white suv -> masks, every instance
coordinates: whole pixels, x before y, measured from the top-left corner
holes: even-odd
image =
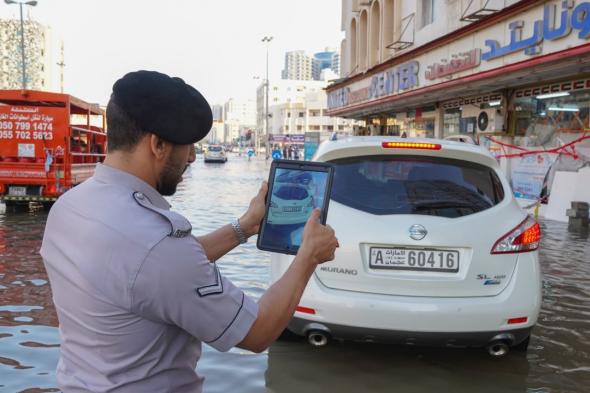
[[[334,261],[319,266],[309,283],[289,327],[290,332],[306,336],[312,345],[325,345],[330,338],[390,342],[414,345],[440,345],[452,347],[487,347],[490,355],[503,356],[513,347],[525,351],[540,310],[542,279],[538,259],[540,226],[522,210],[514,199],[510,186],[495,159],[481,146],[451,141],[381,137],[357,137],[344,140],[323,142],[313,160],[333,163],[336,167],[327,222],[335,229],[340,245]],[[280,254],[271,254],[271,281],[276,281],[285,271],[294,257]]]

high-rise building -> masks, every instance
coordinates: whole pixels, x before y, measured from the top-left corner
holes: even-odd
[[[314,54],[312,61],[312,76],[314,80],[321,80],[321,72],[325,69],[330,69],[339,76],[339,53],[334,49],[330,48],[326,48],[323,52],[319,52]]]
[[[256,118],[256,102],[254,99],[242,100],[238,100],[231,98],[224,104],[225,124],[224,143],[230,143],[235,142],[241,135],[245,135],[247,131],[255,128],[257,119]]]
[[[302,50],[294,51],[286,52],[285,57],[285,65],[282,74],[282,79],[293,80],[313,80],[312,65],[314,60]]]
[[[64,70],[58,67],[58,63],[64,64],[59,51],[60,44],[54,39],[50,28],[34,21],[26,20],[24,24],[25,58],[25,74],[26,88],[33,90],[53,91],[57,92],[61,90],[60,76]],[[20,28],[20,20],[0,20],[0,89],[22,89],[22,58]]]
[[[211,108],[213,117],[213,121],[223,121],[224,118],[223,113],[223,109],[224,109],[223,105],[213,104],[215,105],[211,105]]]

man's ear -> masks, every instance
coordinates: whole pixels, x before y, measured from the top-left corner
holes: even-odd
[[[171,144],[158,136],[154,134],[149,134],[149,143],[152,154],[158,159],[164,159],[168,154],[169,149],[171,148]]]

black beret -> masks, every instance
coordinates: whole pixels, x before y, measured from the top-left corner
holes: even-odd
[[[152,133],[174,144],[192,144],[204,138],[212,128],[212,112],[210,106],[204,97],[194,88],[186,83],[181,79],[153,71],[141,70],[127,74],[114,83],[111,99],[138,125],[141,130]]]

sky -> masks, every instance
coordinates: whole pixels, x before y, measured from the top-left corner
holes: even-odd
[[[341,0],[136,0],[38,0],[37,6],[28,8],[24,15],[51,27],[54,36],[63,40],[65,53],[64,92],[90,102],[107,103],[114,82],[128,72],[141,69],[155,70],[180,77],[200,91],[211,104],[222,104],[231,97],[241,100],[255,97],[256,88],[265,74],[266,50],[261,37],[274,36],[270,44],[269,80],[278,79],[284,63],[284,52],[292,50],[304,50],[311,54],[327,47],[339,47],[344,34],[340,31],[341,13]],[[19,18],[19,7],[0,2],[0,18]]]

